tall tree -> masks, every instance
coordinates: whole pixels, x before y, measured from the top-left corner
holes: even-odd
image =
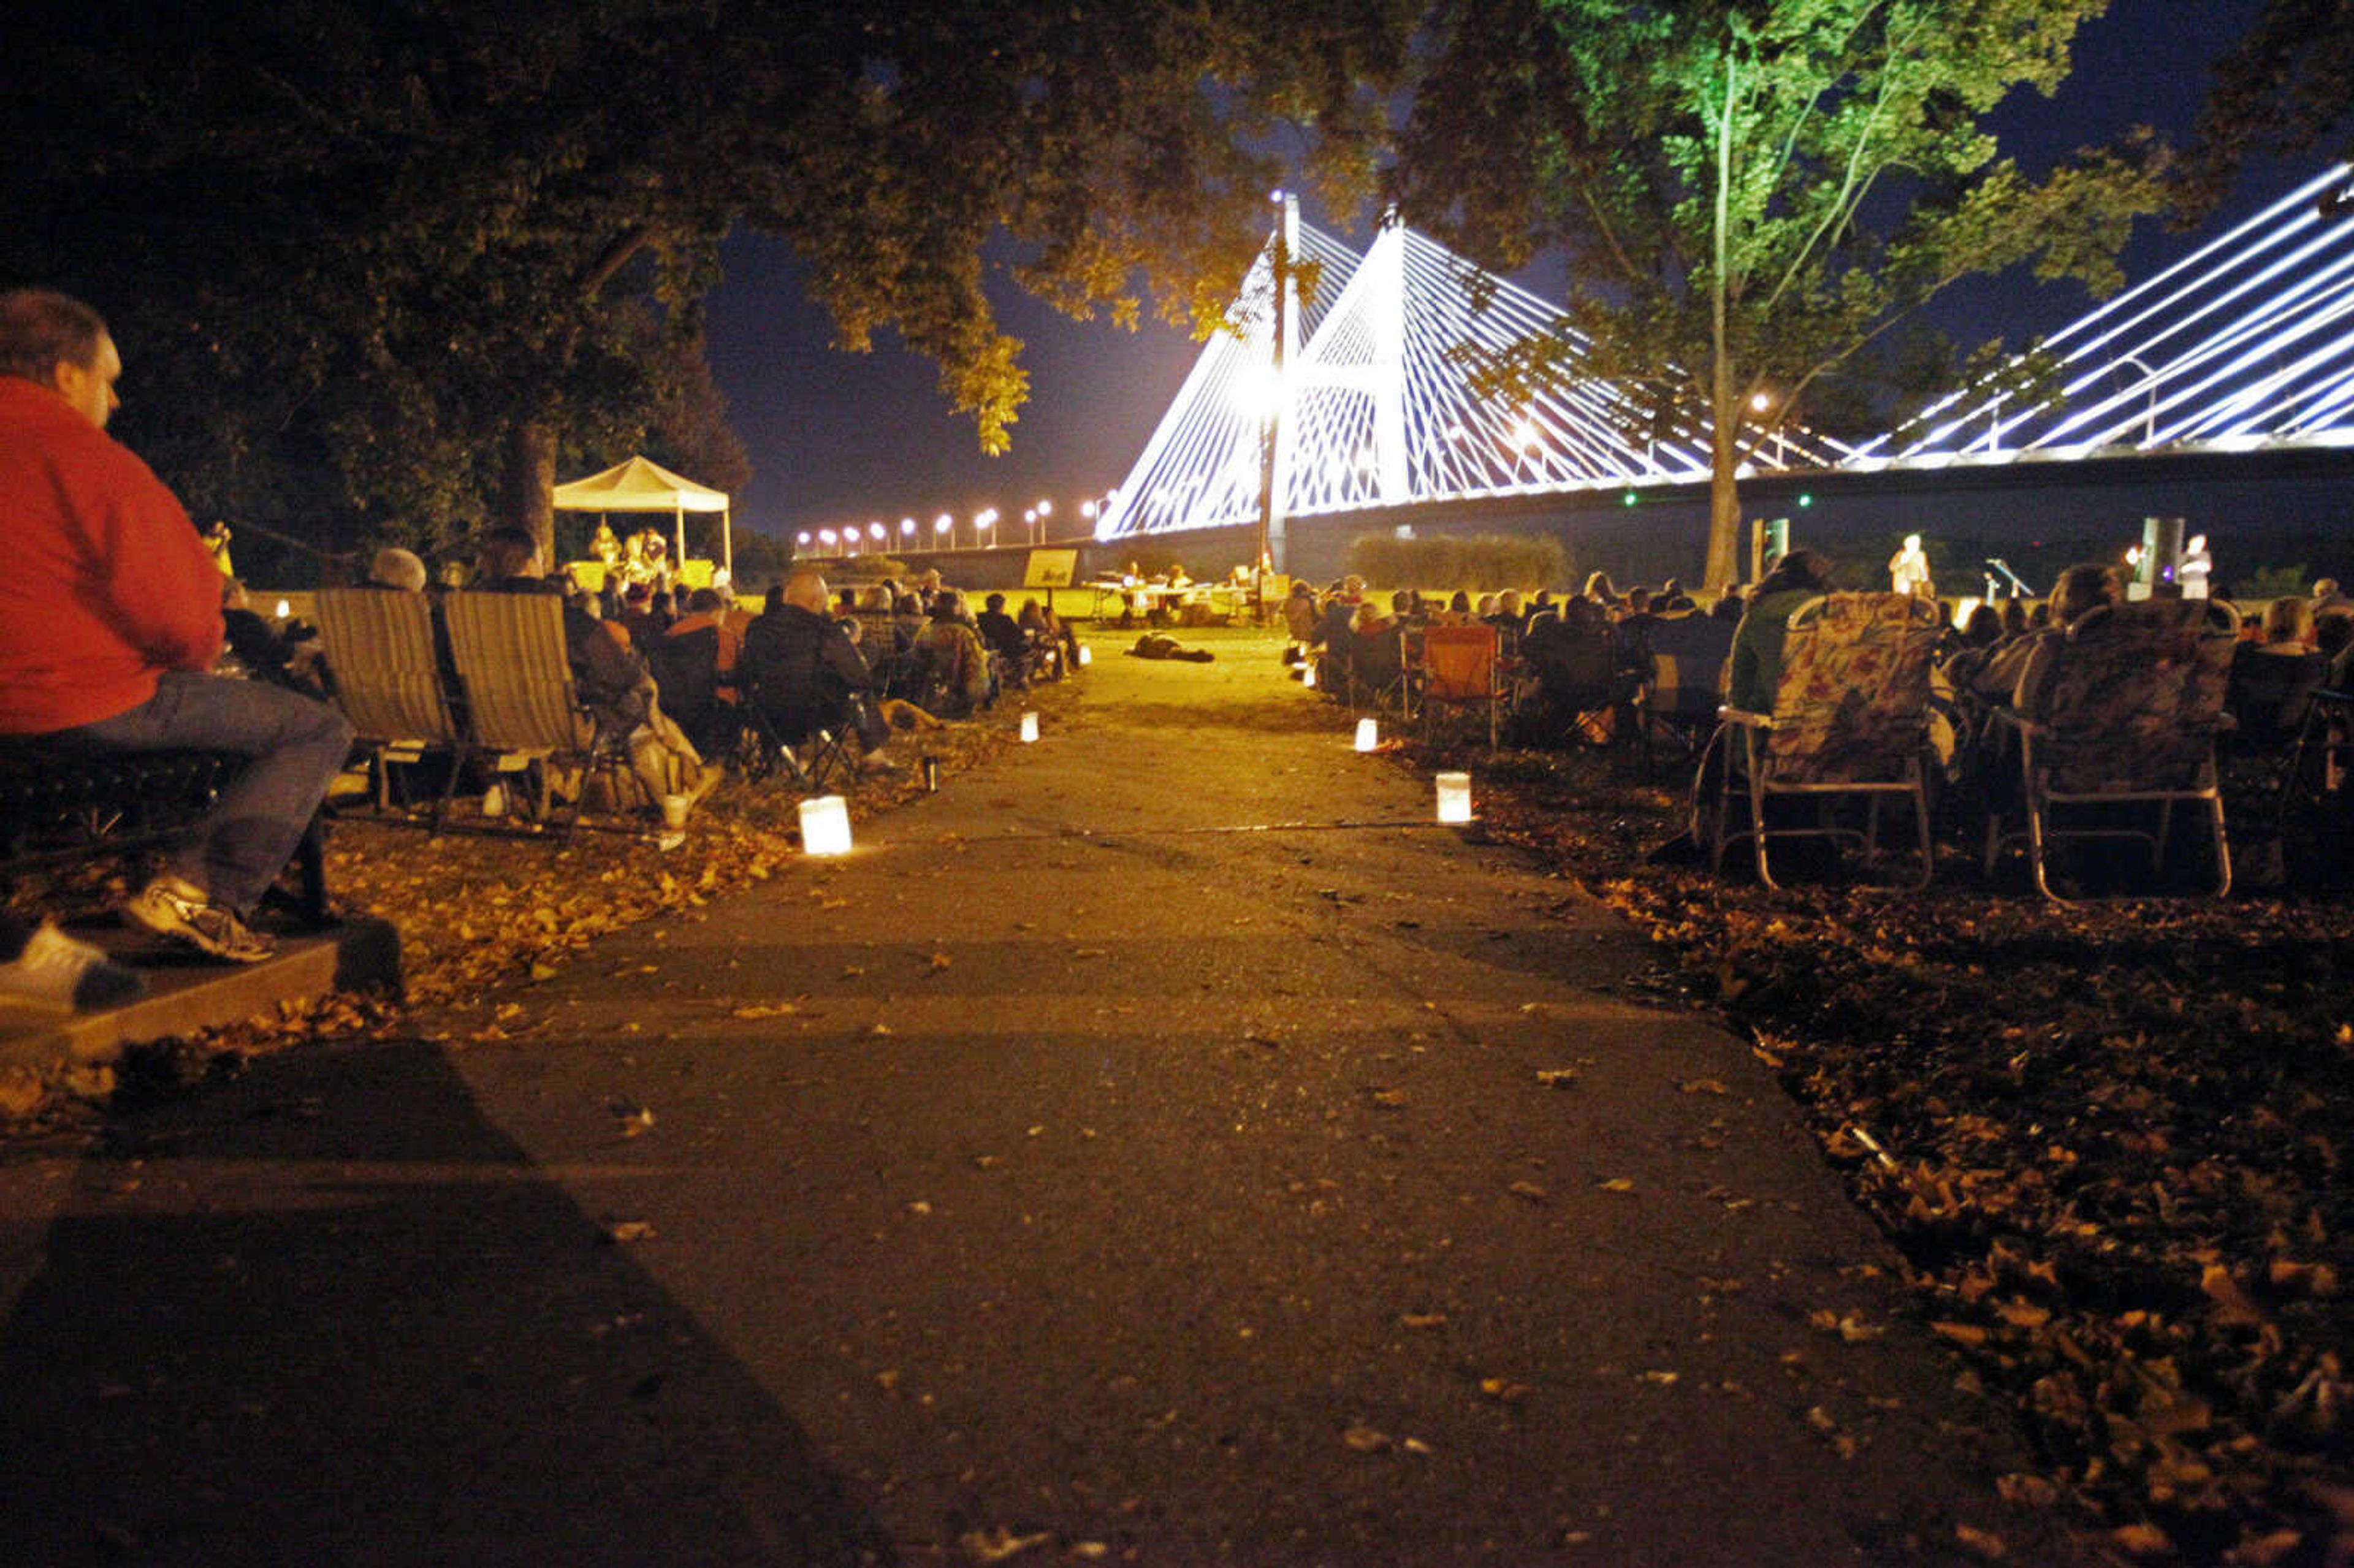
[[[1668,6],[1608,0],[1443,0],[1434,8],[1432,65],[1419,86],[1392,188],[1404,212],[1486,263],[1512,268],[1551,244],[1567,250],[1574,294],[1556,332],[1522,344],[1486,369],[1505,390],[1566,376],[1604,376],[1646,389],[1660,421],[1707,422],[1712,433],[1712,500],[1706,578],[1720,585],[1737,577],[1741,462],[1803,408],[1826,377],[1860,373],[1894,324],[1959,278],[2031,263],[2038,278],[2073,277],[2102,291],[2120,281],[2113,260],[2135,217],[2158,207],[2159,157],[2146,146],[2091,153],[2038,179],[2001,155],[1982,118],[2017,86],[2050,93],[2066,73],[2071,38],[2108,0],[1694,0]]]
[[[37,280],[82,291],[118,322],[134,369],[125,428],[206,514],[257,518],[335,546],[381,532],[445,539],[504,508],[546,533],[546,494],[556,463],[633,443],[688,391],[677,356],[644,334],[650,318],[674,346],[695,342],[721,237],[741,220],[783,236],[806,258],[845,348],[888,330],[940,365],[943,392],[1000,450],[1027,389],[1016,343],[999,329],[985,291],[983,243],[1010,230],[1021,282],[1068,312],[1134,321],[1147,291],[1172,315],[1205,321],[1230,295],[1257,244],[1281,126],[1305,126],[1333,192],[1362,196],[1384,123],[1379,89],[1399,73],[1415,10],[1405,0],[1149,0],[1045,7],[962,0],[225,0],[160,11],[132,0],[25,0],[11,18],[11,92],[2,98],[0,283]]]
[[[2212,86],[2200,115],[2184,171],[2188,208],[2197,216],[2213,210],[2247,158],[2264,154],[2305,154],[2322,148],[2339,159],[2354,158],[2354,0],[2268,0],[2245,37],[2215,64]],[[2324,202],[2331,215],[2341,215],[2354,204],[2354,190],[2339,190]]]

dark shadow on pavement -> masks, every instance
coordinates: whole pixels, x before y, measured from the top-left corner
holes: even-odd
[[[588,1216],[481,1114],[441,1052],[417,1044],[294,1054],[263,1061],[236,1084],[120,1115],[49,1227],[42,1267],[22,1294],[0,1340],[0,1563],[53,1564],[853,1564],[895,1561],[877,1524],[815,1457],[810,1436],[610,1237],[613,1216]]]

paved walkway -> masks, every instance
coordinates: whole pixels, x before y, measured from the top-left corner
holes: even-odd
[[[962,1563],[1037,1536],[1015,1563],[1808,1564],[1957,1561],[1956,1523],[2008,1534],[2015,1561],[2052,1560],[1992,1502],[1982,1444],[1926,1337],[1891,1319],[1893,1259],[1838,1192],[1761,1065],[1703,1021],[1629,1000],[1648,953],[1617,921],[1517,855],[1432,824],[1429,783],[1350,750],[1338,715],[1278,680],[1264,654],[1203,666],[1104,659],[1079,709],[1016,758],[861,829],[858,853],[692,917],[609,942],[556,981],[487,1002],[517,1044],[329,1049],[270,1061],[239,1083],[124,1119],[104,1159],[0,1170],[11,1314],[0,1349],[0,1443],[20,1562]],[[476,1013],[431,1022],[427,1033],[479,1030]]]

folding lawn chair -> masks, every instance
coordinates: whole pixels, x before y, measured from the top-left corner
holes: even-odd
[[[1712,872],[1720,872],[1727,845],[1744,837],[1752,840],[1759,881],[1773,887],[1768,841],[1795,838],[1855,842],[1870,855],[1877,853],[1881,806],[1893,797],[1908,802],[1914,821],[1919,867],[1914,888],[1926,887],[1935,869],[1925,779],[1931,653],[1940,627],[1935,602],[1907,595],[1845,592],[1809,599],[1790,614],[1771,715],[1722,708],[1726,752],[1707,827]],[[1813,808],[1808,821],[1775,822],[1774,807],[1780,802],[1802,802]],[[1861,828],[1833,819],[1835,807],[1859,800],[1867,809]]]
[[[1505,694],[1496,628],[1485,625],[1430,628],[1420,633],[1418,702],[1426,741],[1431,738],[1442,714],[1485,710],[1490,751],[1496,747]]]
[[[370,748],[379,811],[391,809],[394,768],[419,763],[429,751],[447,754],[447,778],[431,808],[430,824],[437,832],[471,747],[451,696],[436,645],[430,602],[424,595],[374,588],[323,589],[313,597],[313,611],[338,706],[352,725],[359,743]]]
[[[2219,601],[2153,599],[2093,609],[2070,626],[2028,711],[1999,710],[1996,724],[2017,733],[2026,845],[2036,887],[2048,898],[2065,903],[2047,875],[2047,852],[2053,840],[2130,840],[2149,844],[2151,876],[2161,873],[2176,804],[2201,806],[2211,828],[2216,897],[2229,893],[2232,869],[2216,756],[2237,625],[2237,614]],[[1989,819],[1985,856],[1991,874],[2004,844],[2023,835],[2006,832],[1999,809]],[[2137,807],[2155,806],[2155,823],[2138,825]]]
[[[539,821],[550,821],[553,803],[551,767],[578,768],[583,778],[603,774],[618,799],[622,789],[637,787],[622,736],[603,734],[578,696],[568,655],[561,599],[553,595],[475,591],[451,593],[443,599],[444,617],[476,747],[493,758],[499,774],[528,778]],[[576,789],[566,835],[578,828],[585,789]]]

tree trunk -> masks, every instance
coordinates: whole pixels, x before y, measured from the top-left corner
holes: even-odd
[[[535,419],[518,423],[509,433],[500,514],[505,524],[527,530],[539,545],[544,560],[552,570],[556,564],[552,496],[555,481],[555,436],[546,423]]]
[[[1730,277],[1730,189],[1734,174],[1734,158],[1739,61],[1729,48],[1723,58],[1724,98],[1720,115],[1715,155],[1712,228],[1712,263],[1710,273],[1712,323],[1711,402],[1712,418],[1711,510],[1704,583],[1718,591],[1740,580],[1739,567],[1740,509],[1736,476],[1743,411],[1735,387],[1728,327]]]
[[[1742,535],[1741,507],[1736,477],[1740,410],[1736,402],[1728,413],[1721,391],[1713,435],[1710,517],[1704,581],[1710,588],[1720,590],[1741,580]]]

